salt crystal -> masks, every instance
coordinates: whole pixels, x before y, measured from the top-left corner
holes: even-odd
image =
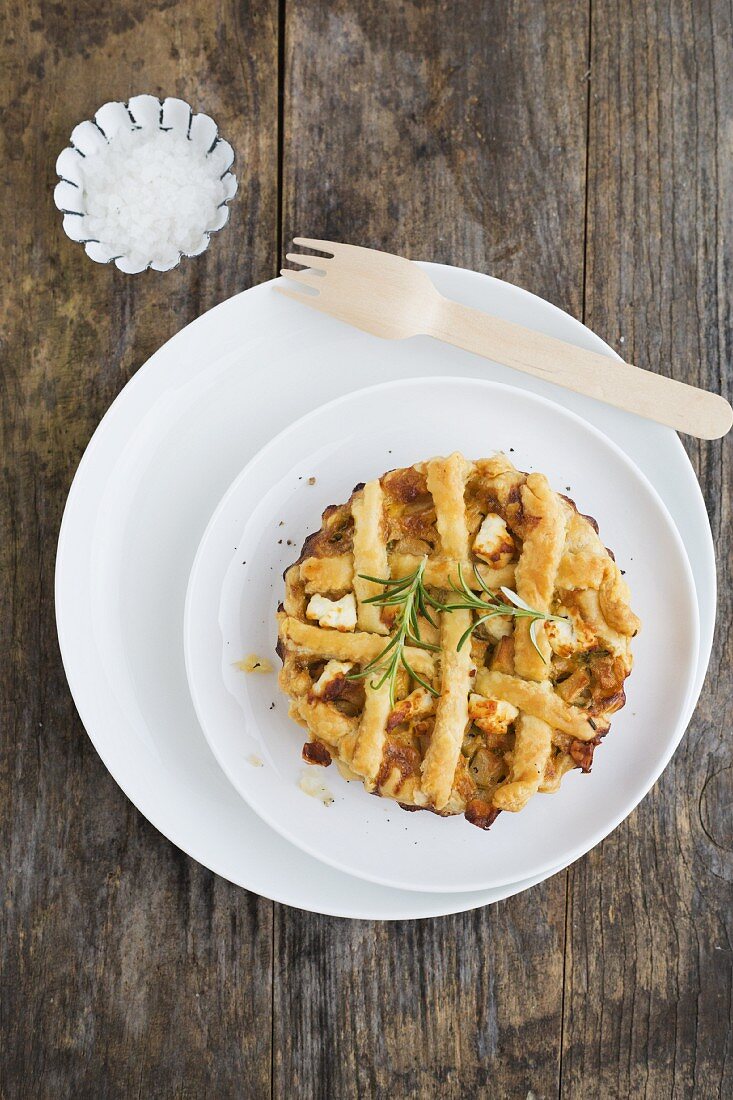
[[[202,239],[220,220],[220,207],[227,197],[227,185],[220,178],[222,157],[212,158],[181,133],[145,128],[116,134],[113,140],[102,144],[84,159],[82,167],[87,236],[92,237],[116,256],[126,256],[128,270],[153,263],[161,267],[171,267],[181,252],[201,251]]]

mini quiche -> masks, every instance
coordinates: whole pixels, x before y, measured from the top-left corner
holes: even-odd
[[[595,748],[609,731],[611,716],[625,704],[624,683],[632,668],[630,642],[641,626],[629,605],[629,590],[593,519],[580,513],[572,500],[553,491],[543,473],[520,473],[503,454],[472,462],[457,453],[388,472],[378,479],[356,487],[347,503],[326,508],[320,530],[306,539],[300,558],[285,572],[285,596],[279,611],[280,688],[290,697],[290,716],[309,733],[302,755],[308,763],[327,767],[334,759],[345,778],[358,778],[368,792],[396,800],[406,809],[427,809],[444,816],[463,814],[473,824],[487,829],[501,810],[519,812],[536,792],[556,792],[565,773],[574,768],[589,772]]]

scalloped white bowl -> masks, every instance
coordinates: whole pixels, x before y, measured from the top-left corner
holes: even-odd
[[[105,264],[111,262],[121,271],[132,274],[151,268],[160,271],[170,270],[179,264],[182,255],[194,256],[206,251],[212,234],[223,228],[229,217],[228,204],[237,192],[237,181],[230,169],[234,160],[234,151],[231,145],[220,137],[216,123],[206,114],[196,114],[185,101],[171,97],[161,100],[151,95],[139,95],[126,102],[108,102],[98,109],[93,119],[79,123],[72,132],[69,146],[60,153],[56,163],[56,170],[60,180],[54,191],[55,205],[64,214],[63,229],[70,239],[84,244],[87,255],[96,262]],[[218,171],[224,186],[224,199],[217,209],[215,221],[203,232],[194,249],[178,252],[165,262],[149,260],[142,264],[133,261],[129,255],[119,254],[108,243],[95,239],[87,223],[84,165],[85,159],[93,156],[122,133],[141,129],[157,129],[182,133]]]

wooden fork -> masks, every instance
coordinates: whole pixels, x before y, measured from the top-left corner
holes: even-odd
[[[280,293],[380,337],[396,339],[425,334],[564,387],[669,426],[681,432],[704,439],[716,439],[728,433],[733,422],[732,406],[721,396],[531,330],[452,301],[439,294],[426,272],[406,258],[357,246],[306,238],[294,238],[294,244],[329,254],[323,257],[291,252],[285,258],[307,270],[282,269],[281,275],[298,285],[296,292],[277,286]]]

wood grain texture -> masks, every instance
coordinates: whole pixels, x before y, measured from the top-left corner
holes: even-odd
[[[303,0],[287,5],[284,140],[284,242],[296,235],[346,241],[405,255],[471,267],[520,284],[578,315],[581,309],[587,102],[587,6],[565,0],[502,0],[496,3],[456,5],[448,0],[409,0],[395,4],[355,3],[351,0]]]
[[[695,717],[676,755],[652,793],[609,839],[571,870],[562,1088],[565,1097],[582,1096],[593,1081],[598,1095],[626,1097],[720,1097],[733,1095],[733,1042],[731,1036],[733,901],[733,773],[730,748],[733,690],[733,587],[731,545],[731,478],[733,451],[730,437],[719,443],[689,445],[710,514],[718,561],[718,627],[708,679]],[[593,1],[588,213],[587,323],[639,364],[730,394],[733,387],[730,274],[733,260],[733,42],[730,4],[709,0],[674,3]]]
[[[572,3],[511,3],[456,5],[445,3],[360,4],[306,0],[286,7],[283,243],[298,235],[346,241],[476,268],[527,286],[579,314],[582,300],[587,94],[587,24],[583,6]],[[352,924],[276,908],[273,1095],[373,1097],[553,1096],[559,1088],[566,877],[560,875],[527,894],[490,909],[441,920],[384,925]]]
[[[620,829],[572,870],[493,908],[439,920],[382,925],[334,920],[272,905],[224,883],[173,848],[131,806],[102,767],[79,723],[60,667],[53,617],[53,561],[63,502],[82,449],[111,400],[155,348],[205,308],[276,272],[278,243],[297,233],[341,239],[483,270],[521,284],[581,317],[633,361],[731,395],[730,249],[733,224],[733,13],[727,0],[500,0],[459,5],[440,0],[121,0],[113,4],[0,0],[5,17],[0,54],[3,231],[0,241],[1,436],[0,539],[0,1097],[375,1097],[704,1097],[733,1095],[732,989],[733,775],[729,745],[732,675],[731,441],[690,446],[711,514],[719,564],[719,624],[709,679],[692,728],[655,791]],[[168,274],[130,277],[94,265],[64,236],[52,200],[55,158],[75,124],[103,102],[143,91],[180,95],[215,117],[236,150],[240,191],[229,227],[203,256]]]
[[[276,907],[273,1096],[302,1098],[395,1096],[400,1098],[488,1096],[556,1096],[558,1087],[561,968],[564,933],[564,876],[559,876],[528,893],[486,909],[442,919],[388,923],[346,922]]]
[[[0,66],[3,232],[0,238],[2,373],[0,420],[2,435],[0,636],[2,753],[0,757],[0,1096],[12,1097],[236,1096],[246,1079],[248,1096],[270,1095],[270,995],[272,906],[221,881],[176,850],[145,821],[114,784],[82,730],[66,685],[57,648],[53,606],[54,547],[69,482],[91,432],[118,391],[150,353],[181,326],[221,299],[272,274],[277,227],[277,10],[274,3],[147,2],[46,4],[13,0],[5,4]],[[232,223],[204,255],[165,275],[127,276],[89,262],[81,247],[65,239],[52,199],[55,160],[74,126],[106,101],[143,91],[182,96],[214,117],[237,150],[240,196],[232,208]]]

